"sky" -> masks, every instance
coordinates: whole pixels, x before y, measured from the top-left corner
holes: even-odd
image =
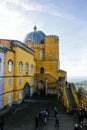
[[[29,32],[32,32],[35,25],[37,26],[37,30],[43,31],[46,35],[55,35],[59,36],[59,44],[60,64],[60,69],[67,71],[67,80],[78,78],[80,77],[84,79],[87,79],[87,0],[4,0],[0,0],[0,38],[3,39],[8,39],[19,40],[23,42],[26,36]]]

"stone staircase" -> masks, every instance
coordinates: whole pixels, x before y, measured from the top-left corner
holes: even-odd
[[[74,108],[77,108],[73,95],[70,87],[67,87],[68,100],[69,100],[70,107],[70,111],[72,112],[76,109]]]
[[[57,83],[57,80],[52,74],[48,73],[40,74],[42,73],[36,73],[35,76],[37,79],[37,80],[41,80],[39,79],[43,80],[48,79],[48,82],[53,83]]]

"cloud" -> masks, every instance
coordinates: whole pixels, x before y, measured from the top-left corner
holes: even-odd
[[[9,9],[11,8],[12,9],[13,7],[13,10],[17,9],[17,11],[20,11],[20,8],[22,12],[22,10],[29,11],[39,11],[40,12],[41,11],[42,13],[42,7],[44,6],[36,2],[28,1],[26,4],[26,1],[20,0],[22,1],[18,0],[13,1],[11,0],[5,0],[4,3]]]
[[[52,32],[52,34],[59,34],[60,43],[60,63],[61,69],[63,69],[68,72],[68,75],[78,75],[82,73],[82,74],[86,75],[86,70],[87,61],[86,63],[87,52],[86,47],[87,49],[87,44],[86,46],[87,40],[87,36],[86,38],[87,30],[87,26],[86,28],[87,22],[72,11],[68,11],[68,6],[65,8],[61,8],[61,5],[54,1],[53,2],[48,0],[44,1],[40,0],[34,1],[36,0],[0,0],[0,29],[1,33],[0,34],[0,38],[18,39],[19,40],[23,41],[27,33],[33,31],[33,29],[34,25],[35,25],[42,30],[45,29],[48,33],[48,34]],[[80,11],[79,14],[81,13]]]
[[[4,0],[4,2],[3,2],[9,9],[17,11],[16,10],[19,12],[20,11],[33,11],[31,12],[35,11],[33,12],[45,13],[49,15],[56,16],[54,17],[59,17],[67,20],[75,22],[76,21],[77,21],[75,16],[71,15],[73,14],[66,13],[66,11],[64,10],[60,10],[57,6],[56,8],[57,5],[49,3],[42,4],[40,1],[40,3],[36,1],[26,0],[20,0],[22,1],[18,0],[13,1],[11,0]]]
[[[87,66],[87,59],[86,61],[87,55],[87,48],[83,48],[79,50],[79,53],[76,52],[72,54],[72,50],[69,56],[69,53],[68,55],[66,54],[63,56],[62,54],[61,59],[61,63],[60,61],[62,69],[66,70],[67,72],[68,78],[74,76],[80,77],[81,76],[87,76],[87,68],[86,70]],[[77,50],[78,51],[76,48],[75,52]]]
[[[0,36],[1,38],[16,39],[24,41],[23,40],[25,39],[23,39],[25,35],[25,34],[29,32],[29,30],[32,30],[32,28],[35,24],[36,15],[35,17],[35,15],[31,15],[31,13],[28,13],[26,17],[25,13],[22,12],[25,11],[20,8],[19,10],[19,5],[20,7],[22,5],[24,7],[22,3],[21,5],[20,5],[20,1],[16,0],[12,2],[11,0],[6,0],[2,2],[1,1],[0,14],[0,28],[1,32]],[[40,26],[44,25],[40,22],[38,22],[39,26]]]

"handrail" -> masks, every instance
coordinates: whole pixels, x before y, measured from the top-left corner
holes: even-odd
[[[66,90],[69,102],[70,106],[70,111],[72,112],[76,107],[76,103],[75,103],[73,95],[70,87],[66,87]]]
[[[70,109],[70,113],[71,111],[71,105],[72,107],[71,102],[69,96],[69,94],[67,90],[67,86],[65,84],[66,93],[68,98]]]
[[[57,81],[57,80],[52,74],[48,73],[43,73],[43,75],[49,75],[54,79]],[[36,75],[40,75],[40,73],[35,73]]]

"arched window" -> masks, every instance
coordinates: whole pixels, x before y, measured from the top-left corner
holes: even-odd
[[[42,50],[40,50],[40,58],[43,58],[44,56],[44,51]]]
[[[12,93],[8,93],[8,103],[9,105],[12,104]]]
[[[33,73],[34,73],[34,65],[31,65],[30,72]]]
[[[12,79],[8,79],[8,87],[11,87],[12,85]]]
[[[8,71],[11,72],[12,72],[13,61],[11,60],[9,60],[8,63]]]
[[[1,67],[2,59],[0,57],[0,73],[1,71]]]
[[[29,65],[30,64],[26,63],[25,68],[26,73],[28,73],[29,69]]]
[[[22,86],[22,78],[19,78],[19,86]]]
[[[44,68],[42,66],[40,69],[40,73],[44,73]]]
[[[19,65],[19,72],[22,72],[22,68],[23,64],[20,60]]]

